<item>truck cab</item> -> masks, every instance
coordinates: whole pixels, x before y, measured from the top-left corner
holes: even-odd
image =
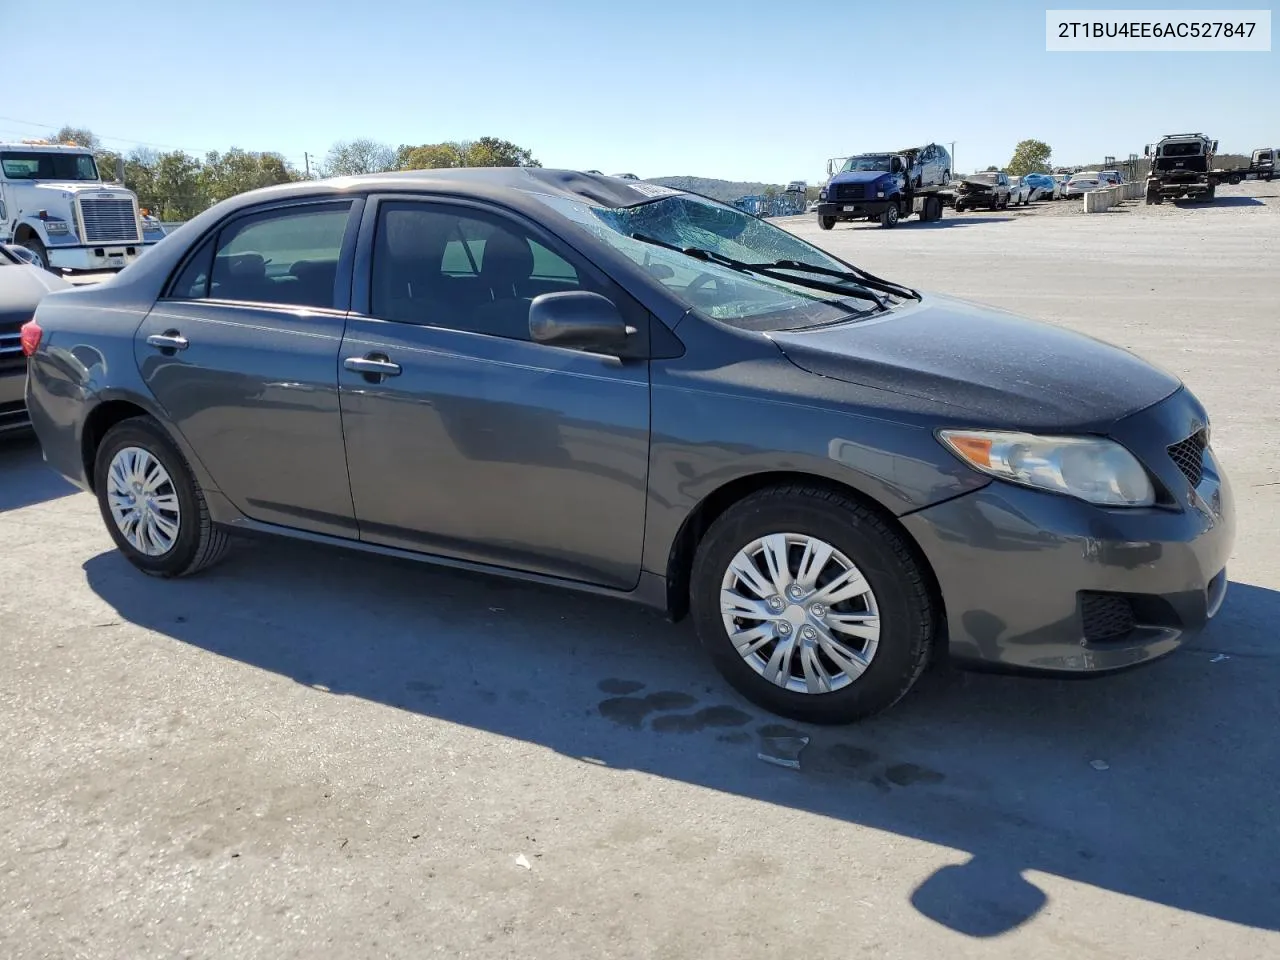
[[[1144,154],[1150,158],[1151,168],[1145,187],[1146,203],[1160,203],[1165,199],[1187,198],[1213,200],[1219,178],[1213,170],[1213,160],[1219,143],[1200,133],[1166,135],[1156,145],[1144,147]]]
[[[1276,173],[1280,151],[1276,148],[1257,148],[1252,154],[1248,171],[1251,178],[1270,181]]]
[[[30,250],[48,270],[119,270],[140,256],[146,246],[156,244],[165,234],[157,219],[142,215],[136,195],[121,185],[104,183],[91,150],[72,143],[57,144],[41,140],[0,143],[0,243],[12,243]]]

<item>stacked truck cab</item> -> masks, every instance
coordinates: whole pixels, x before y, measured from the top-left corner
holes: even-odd
[[[121,184],[104,183],[92,151],[73,143],[57,144],[41,140],[27,140],[16,143],[0,142],[0,242],[20,245],[31,251],[48,270],[119,270],[137,258],[144,249],[165,237],[159,221],[141,212],[136,195]]]

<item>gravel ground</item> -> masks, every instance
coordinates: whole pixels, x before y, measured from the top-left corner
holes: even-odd
[[[205,577],[162,583],[137,574],[112,549],[93,502],[48,474],[31,442],[0,444],[0,656],[0,765],[0,957],[539,957],[734,958],[814,957],[1257,958],[1280,955],[1277,713],[1280,709],[1278,510],[1275,308],[1280,288],[1280,184],[1228,187],[1214,206],[1127,206],[1105,214],[967,214],[891,230],[842,226],[827,234],[802,217],[786,225],[880,274],[1062,324],[1133,348],[1186,378],[1214,414],[1214,438],[1236,487],[1242,527],[1225,610],[1197,643],[1146,669],[1086,683],[935,673],[890,714],[854,728],[792,730],[734,697],[705,664],[689,633],[622,604],[284,543],[247,543]],[[760,761],[761,738],[791,732],[810,736],[799,772]]]

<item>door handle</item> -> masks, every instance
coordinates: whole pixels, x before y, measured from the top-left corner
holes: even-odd
[[[349,357],[344,359],[344,367],[348,370],[366,375],[366,377],[380,377],[399,376],[403,370],[400,365],[389,360],[382,355],[372,354],[365,357]]]
[[[190,342],[175,329],[161,334],[154,334],[147,337],[146,341],[148,345],[163,350],[184,350],[188,348]]]

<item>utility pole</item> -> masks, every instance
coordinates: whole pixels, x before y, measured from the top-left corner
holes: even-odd
[[[952,170],[952,174],[955,175],[959,172],[955,162],[955,140],[950,143],[951,150]]]
[[[310,180],[310,173],[309,154],[304,151],[304,158],[305,174],[307,179]]]

